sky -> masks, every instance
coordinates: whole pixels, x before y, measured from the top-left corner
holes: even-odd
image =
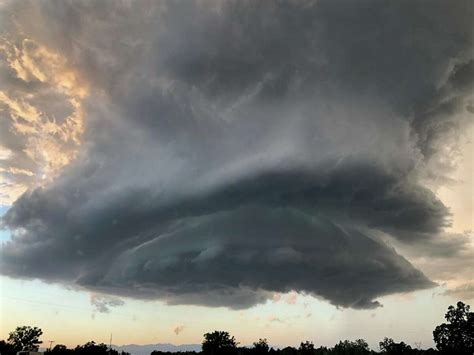
[[[228,330],[244,345],[265,337],[274,346],[295,345],[304,340],[331,346],[343,339],[365,338],[373,348],[386,336],[420,347],[433,347],[432,330],[441,323],[447,307],[460,299],[469,304],[474,299],[473,178],[474,53],[472,20],[474,5],[471,1],[392,1],[306,0],[262,2],[246,1],[0,1],[0,339],[19,325],[41,326],[44,339],[72,346],[91,340],[107,342],[112,332],[115,344],[200,343],[205,332],[217,329]]]

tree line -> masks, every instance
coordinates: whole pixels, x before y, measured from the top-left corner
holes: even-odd
[[[415,349],[403,342],[398,343],[390,338],[384,338],[379,344],[380,352],[370,350],[366,341],[362,339],[353,341],[345,340],[340,342],[331,348],[321,346],[317,347],[310,341],[301,342],[298,348],[294,347],[286,347],[282,349],[274,349],[270,347],[266,339],[260,339],[248,347],[240,347],[235,338],[225,331],[215,331],[204,334],[201,352],[177,352],[182,355],[200,354],[207,355],[259,355],[263,354],[288,355],[367,355],[372,354],[401,355],[422,354],[426,355],[435,354],[443,354],[474,355],[474,313],[470,311],[470,306],[460,301],[456,306],[450,306],[445,316],[446,322],[436,327],[433,332],[433,338],[437,349]],[[16,355],[18,351],[37,351],[41,343],[42,330],[36,327],[23,326],[10,333],[8,339],[0,341],[0,355]],[[47,355],[131,355],[125,352],[120,353],[104,344],[91,341],[72,349],[60,344],[46,351]],[[171,354],[170,352],[153,351],[150,355],[158,355]]]

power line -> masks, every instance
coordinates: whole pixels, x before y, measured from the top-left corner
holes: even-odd
[[[30,303],[39,304],[47,306],[67,309],[73,311],[79,312],[86,313],[90,314],[93,310],[81,307],[55,303],[36,300],[24,298],[14,297],[1,295],[0,297],[4,299],[9,299],[9,300],[25,302]],[[106,313],[107,315],[115,317],[123,317],[128,318],[135,321],[135,317],[133,315],[121,313],[112,312],[110,313]],[[103,313],[102,311],[98,313]]]

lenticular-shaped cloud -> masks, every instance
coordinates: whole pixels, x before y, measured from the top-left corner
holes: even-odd
[[[132,295],[135,291],[134,283],[140,284],[139,294],[162,297],[171,303],[196,303],[218,306],[231,304],[235,307],[245,307],[262,300],[266,293],[296,290],[324,297],[337,305],[358,308],[372,307],[379,304],[371,300],[376,296],[393,291],[405,291],[433,285],[424,276],[390,248],[375,241],[356,231],[344,229],[319,216],[312,217],[301,211],[284,208],[269,209],[249,207],[190,220],[172,227],[173,231],[150,240],[137,247],[124,251],[108,269],[85,277],[78,282],[93,287],[112,289],[117,285],[122,289],[125,284]]]
[[[139,4],[46,2],[6,6],[2,11],[12,11],[18,20],[8,28],[9,36],[19,36],[16,26],[53,53],[60,53],[65,66],[89,89],[80,96],[84,127],[75,159],[51,182],[22,194],[1,221],[13,233],[12,241],[2,245],[1,272],[14,277],[30,277],[80,286],[94,291],[140,298],[160,299],[172,304],[196,304],[242,308],[266,301],[276,292],[298,291],[321,297],[340,307],[376,308],[378,296],[430,287],[435,284],[379,237],[381,231],[394,241],[420,251],[420,245],[429,245],[427,254],[439,254],[441,246],[454,255],[467,242],[458,236],[441,243],[438,238],[450,224],[450,211],[429,187],[444,182],[454,165],[446,160],[456,157],[456,136],[469,120],[472,103],[472,34],[469,19],[473,7],[467,2],[433,2],[428,9],[419,2],[382,3],[375,1],[355,2],[304,1],[287,3],[211,2],[175,2]],[[47,111],[66,117],[72,113],[58,103]],[[7,133],[8,150],[21,152],[22,146],[14,147],[15,132]],[[38,102],[57,101],[57,96],[37,95]]]

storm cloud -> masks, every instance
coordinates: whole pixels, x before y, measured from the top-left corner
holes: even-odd
[[[12,233],[12,240],[2,245],[1,272],[12,277],[31,278],[76,285],[97,292],[147,299],[159,299],[171,304],[192,304],[245,308],[272,298],[273,293],[295,291],[321,297],[338,306],[357,308],[378,307],[378,296],[427,288],[436,285],[389,244],[390,240],[429,256],[445,253],[454,256],[469,242],[458,235],[440,241],[450,223],[450,210],[437,197],[432,188],[448,181],[457,157],[457,136],[472,120],[473,94],[472,3],[465,1],[396,1],[180,2],[84,2],[48,1],[5,4],[0,10],[15,19],[3,25],[10,42],[21,42],[20,33],[52,53],[61,53],[63,65],[88,94],[69,95],[78,100],[84,127],[78,148],[53,180],[33,186],[17,199],[1,221]],[[12,59],[0,70],[12,79],[1,88],[8,94],[5,127],[18,121],[14,103],[21,102],[25,92],[38,92],[39,78],[20,77]],[[2,133],[2,144],[14,156],[23,156],[24,144],[14,144],[18,131],[11,129]],[[38,94],[42,107],[59,97]],[[64,111],[58,102],[49,109]]]

